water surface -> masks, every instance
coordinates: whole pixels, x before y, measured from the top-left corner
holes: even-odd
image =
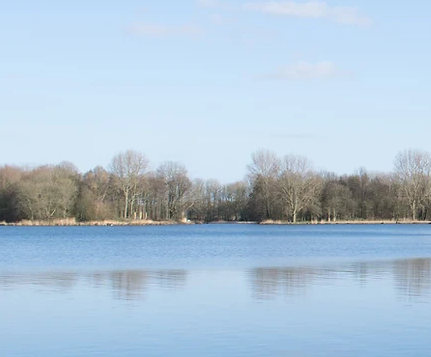
[[[0,356],[316,356],[430,356],[431,312],[431,226],[341,226],[269,226],[247,225],[206,225],[201,226],[149,227],[0,227]]]

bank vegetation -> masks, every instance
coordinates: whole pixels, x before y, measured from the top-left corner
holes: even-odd
[[[381,222],[425,222],[431,220],[431,157],[429,153],[417,150],[405,150],[396,155],[393,172],[372,173],[363,168],[352,174],[340,175],[327,172],[317,172],[306,157],[294,155],[279,157],[268,150],[259,150],[252,154],[246,177],[238,182],[223,184],[216,180],[192,179],[183,165],[176,162],[166,162],[151,170],[149,161],[143,153],[129,150],[116,155],[107,168],[99,166],[82,174],[71,162],[29,168],[6,165],[0,168],[0,222],[24,225],[76,225],[171,224],[175,222],[191,223],[222,222],[300,223]]]

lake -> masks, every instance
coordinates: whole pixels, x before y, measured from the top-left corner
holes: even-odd
[[[296,357],[431,356],[431,225],[370,225],[286,226],[234,225],[211,225],[151,227],[0,227],[0,356],[41,356],[45,357],[118,356],[255,356]]]

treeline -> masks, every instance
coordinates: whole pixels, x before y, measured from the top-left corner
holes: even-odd
[[[219,221],[253,221],[278,220],[295,222],[302,221],[373,220],[431,220],[431,156],[426,152],[415,150],[406,150],[396,156],[393,173],[370,173],[363,169],[352,175],[339,175],[323,172],[316,172],[306,157],[290,155],[280,158],[270,151],[260,150],[252,154],[247,176],[243,181],[222,185],[216,180],[191,179],[184,165],[173,162],[166,162],[153,170],[149,170],[149,161],[142,153],[130,150],[118,154],[112,160],[108,168],[99,166],[83,174],[71,163],[66,162],[53,166],[49,165],[32,168],[9,166],[0,167],[0,221],[13,222],[24,220],[48,220],[74,218],[79,221],[126,220],[187,220],[204,222]]]

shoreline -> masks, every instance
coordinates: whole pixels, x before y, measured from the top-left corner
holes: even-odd
[[[384,225],[382,224],[389,225],[413,225],[418,224],[422,225],[427,224],[431,224],[431,221],[423,221],[401,220],[397,221],[391,220],[376,220],[358,221],[354,220],[350,221],[330,221],[332,222],[324,221],[298,222],[295,223],[286,221],[278,221],[266,220],[268,221],[263,221],[258,224],[263,225]]]
[[[420,225],[431,224],[431,221],[418,221],[404,220],[396,221],[392,220],[344,221],[329,222],[325,221],[300,222],[278,221],[268,220],[260,222],[250,221],[234,221],[230,222],[226,221],[205,222],[193,222],[163,221],[141,220],[119,221],[113,220],[78,222],[73,219],[64,219],[60,220],[46,221],[33,220],[24,220],[20,222],[10,223],[4,222],[0,222],[0,226],[17,227],[94,227],[99,226],[110,227],[133,226],[161,226],[184,225],[199,225],[203,224],[218,225],[248,225],[253,224],[266,226],[279,225],[301,226],[310,225],[395,225]]]
[[[161,226],[178,225],[182,225],[193,224],[189,222],[165,221],[139,220],[124,221],[108,220],[98,221],[78,222],[73,219],[65,219],[63,220],[44,221],[38,220],[24,220],[19,222],[11,223],[4,222],[0,222],[0,226],[19,227],[83,227],[102,226],[106,227],[123,226]]]

